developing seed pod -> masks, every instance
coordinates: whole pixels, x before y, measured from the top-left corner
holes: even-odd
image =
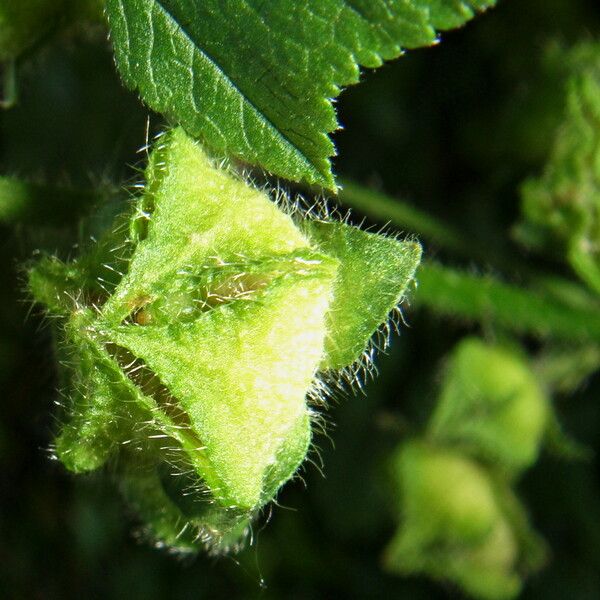
[[[65,371],[66,414],[56,440],[56,456],[73,472],[91,471],[110,461],[122,493],[146,523],[144,531],[162,547],[191,552],[203,544],[216,552],[238,547],[252,518],[296,471],[309,450],[316,411],[310,399],[320,398],[324,386],[342,372],[349,374],[368,346],[370,338],[401,300],[420,259],[420,245],[362,231],[347,224],[323,220],[308,222],[297,209],[293,216],[226,168],[214,164],[180,128],[163,135],[150,157],[144,192],[135,204],[132,215],[117,218],[116,225],[78,259],[66,264],[47,256],[30,270],[30,290],[57,320],[57,335]]]
[[[401,526],[386,550],[384,560],[387,569],[403,574],[423,573],[441,580],[453,581],[471,595],[484,600],[500,600],[514,598],[522,585],[516,570],[520,559],[519,536],[513,531],[511,520],[504,514],[494,483],[486,471],[475,462],[455,451],[437,448],[418,442],[411,442],[401,448],[394,459],[392,476],[397,482],[400,500],[399,511],[402,516]]]
[[[534,463],[538,456],[542,440],[549,422],[550,408],[548,399],[525,360],[512,350],[487,344],[476,338],[467,338],[459,343],[452,355],[443,381],[440,399],[431,420],[429,431],[430,437],[440,443],[457,444],[466,448],[469,452],[498,466],[512,474],[517,474]]]

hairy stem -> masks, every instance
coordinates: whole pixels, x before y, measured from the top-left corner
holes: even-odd
[[[529,334],[542,339],[551,338],[559,340],[581,342],[600,342],[600,313],[596,310],[569,305],[547,295],[502,282],[488,275],[477,275],[453,269],[429,262],[420,267],[417,277],[419,284],[415,297],[416,303],[426,306],[441,314],[457,317],[486,324],[494,324],[522,334]]]
[[[437,245],[462,256],[472,256],[472,249],[461,234],[450,227],[407,203],[403,202],[350,181],[344,180],[339,194],[339,198],[341,202],[375,219],[392,223],[394,226],[416,232]]]
[[[414,232],[439,247],[459,257],[489,265],[501,270],[512,273],[518,272],[541,296],[554,296],[563,304],[577,310],[584,304],[589,306],[590,310],[599,308],[597,300],[587,289],[575,282],[559,277],[546,275],[528,265],[515,256],[506,256],[493,252],[467,237],[459,231],[411,205],[379,192],[374,191],[345,179],[339,198],[341,202],[377,220],[391,222],[395,227]],[[531,296],[531,292],[524,292],[527,297]]]

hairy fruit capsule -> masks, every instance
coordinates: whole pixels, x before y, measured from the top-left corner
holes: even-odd
[[[30,290],[58,319],[59,358],[64,366],[64,388],[68,401],[56,442],[56,456],[73,472],[88,472],[111,461],[122,493],[146,523],[145,531],[161,545],[184,552],[204,544],[216,552],[236,546],[256,513],[271,500],[304,460],[312,440],[312,425],[325,383],[350,372],[369,345],[371,337],[401,300],[420,259],[420,245],[358,230],[348,224],[325,219],[309,221],[300,211],[285,210],[227,168],[215,164],[180,128],[163,135],[150,157],[144,192],[130,213],[116,218],[114,226],[77,259],[68,263],[46,256],[30,271]]]

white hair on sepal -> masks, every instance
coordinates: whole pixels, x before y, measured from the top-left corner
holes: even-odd
[[[398,315],[401,315],[399,307],[395,307],[386,320],[377,329],[373,334],[359,357],[351,364],[340,369],[327,369],[319,372],[319,381],[328,391],[327,398],[335,398],[341,394],[348,397],[355,393],[365,394],[364,386],[368,382],[375,379],[378,374],[378,369],[375,362],[376,353],[386,353],[389,349],[392,332],[399,332],[399,327],[397,321]]]
[[[323,376],[322,372],[317,372],[313,378],[306,394],[306,398],[309,405],[320,407],[326,407],[334,397],[334,391],[330,382],[327,378]]]
[[[329,414],[319,410],[308,409],[308,413],[311,425],[311,430],[320,435],[324,436],[333,445],[333,439],[329,436],[329,431],[335,428],[335,423],[333,419]]]
[[[317,442],[313,440],[304,459],[302,465],[310,465],[317,470],[321,477],[325,478],[324,466],[325,467],[321,449]]]
[[[140,522],[137,527],[133,530],[132,535],[137,543],[147,545],[176,559],[183,561],[196,556],[196,549],[181,546],[174,546],[159,538],[152,524],[147,522]],[[185,533],[188,526],[191,525],[182,515],[174,526],[181,528],[177,537],[181,537]],[[137,514],[137,508],[134,503],[126,502],[129,506],[132,517],[139,522],[139,517]]]
[[[161,453],[161,458],[168,466],[171,471],[170,477],[180,477],[184,476],[188,479],[192,476],[191,481],[182,491],[183,496],[196,495],[202,503],[215,505],[214,495],[215,491],[210,489],[204,482],[190,462],[187,452],[179,446],[177,441],[173,440],[174,444],[159,449],[167,453]],[[248,533],[247,527],[239,541],[227,547],[221,547],[221,542],[224,536],[228,533],[228,529],[221,530],[217,527],[210,527],[185,516],[181,514],[174,526],[180,528],[177,538],[183,536],[185,532],[190,532],[194,544],[198,543],[203,545],[206,552],[211,555],[215,556],[230,552],[238,552],[245,544],[245,539]],[[176,556],[186,556],[190,554],[196,554],[196,549],[170,545],[158,538],[151,520],[138,528],[137,532],[147,541],[156,547]],[[223,515],[236,508],[223,508]],[[152,441],[159,439],[159,434],[150,436]],[[131,508],[136,509],[135,504]]]
[[[46,446],[46,447],[41,449],[46,453],[48,459],[52,461],[60,462],[60,459],[57,453],[57,449],[55,443],[51,443]]]
[[[28,303],[27,318],[35,317],[36,322],[36,326],[35,330],[37,335],[44,330],[48,330],[52,331],[54,324],[59,323],[64,317],[55,313],[51,313],[42,305],[32,298],[24,301]],[[58,293],[56,295],[56,299],[60,301],[60,297]]]
[[[325,376],[328,382],[338,383],[338,387],[346,390],[364,392],[364,383],[375,378],[378,374],[378,370],[374,360],[377,353],[388,353],[393,335],[401,335],[403,328],[411,327],[404,316],[403,305],[409,305],[409,296],[406,292],[392,308],[385,319],[377,328],[370,338],[364,351],[351,365],[339,370],[326,371]],[[386,225],[377,233],[402,241],[416,241],[416,236],[403,237],[401,233],[386,231]],[[407,287],[416,288],[417,284],[416,280],[413,276],[408,283]]]
[[[317,195],[309,199],[300,194],[296,194],[293,198],[289,198],[285,193],[278,204],[295,222],[298,227],[302,228],[303,222],[307,221],[328,222],[338,222],[349,224],[351,217],[351,212],[349,209],[342,212],[342,208],[334,201],[322,194]]]

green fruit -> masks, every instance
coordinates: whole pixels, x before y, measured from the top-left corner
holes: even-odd
[[[402,516],[402,523],[396,535],[386,550],[385,563],[389,570],[403,574],[414,573],[425,573],[437,579],[452,581],[477,598],[494,600],[514,597],[520,589],[520,581],[515,571],[519,551],[517,541],[498,500],[496,486],[484,468],[456,451],[441,449],[418,442],[411,442],[401,448],[393,462],[393,473],[400,491],[399,512]]]
[[[58,351],[64,365],[65,395],[69,398],[56,442],[56,454],[66,467],[78,473],[97,469],[113,459],[121,491],[146,523],[145,531],[161,544],[187,552],[203,542],[220,551],[235,547],[252,517],[275,496],[281,486],[293,476],[309,450],[314,409],[309,401],[322,391],[321,372],[326,370],[328,379],[360,359],[372,335],[401,300],[419,262],[420,245],[361,231],[341,222],[299,222],[232,171],[217,165],[179,128],[161,138],[149,159],[145,190],[129,214],[122,215],[87,251],[69,264],[46,256],[29,272],[30,290],[57,320]]]
[[[510,349],[486,344],[477,338],[469,338],[462,341],[452,353],[442,386],[441,397],[431,421],[430,434],[438,442],[464,445],[472,453],[502,467],[512,473],[517,473],[534,463],[538,456],[543,436],[547,428],[550,412],[549,400],[523,357]]]

